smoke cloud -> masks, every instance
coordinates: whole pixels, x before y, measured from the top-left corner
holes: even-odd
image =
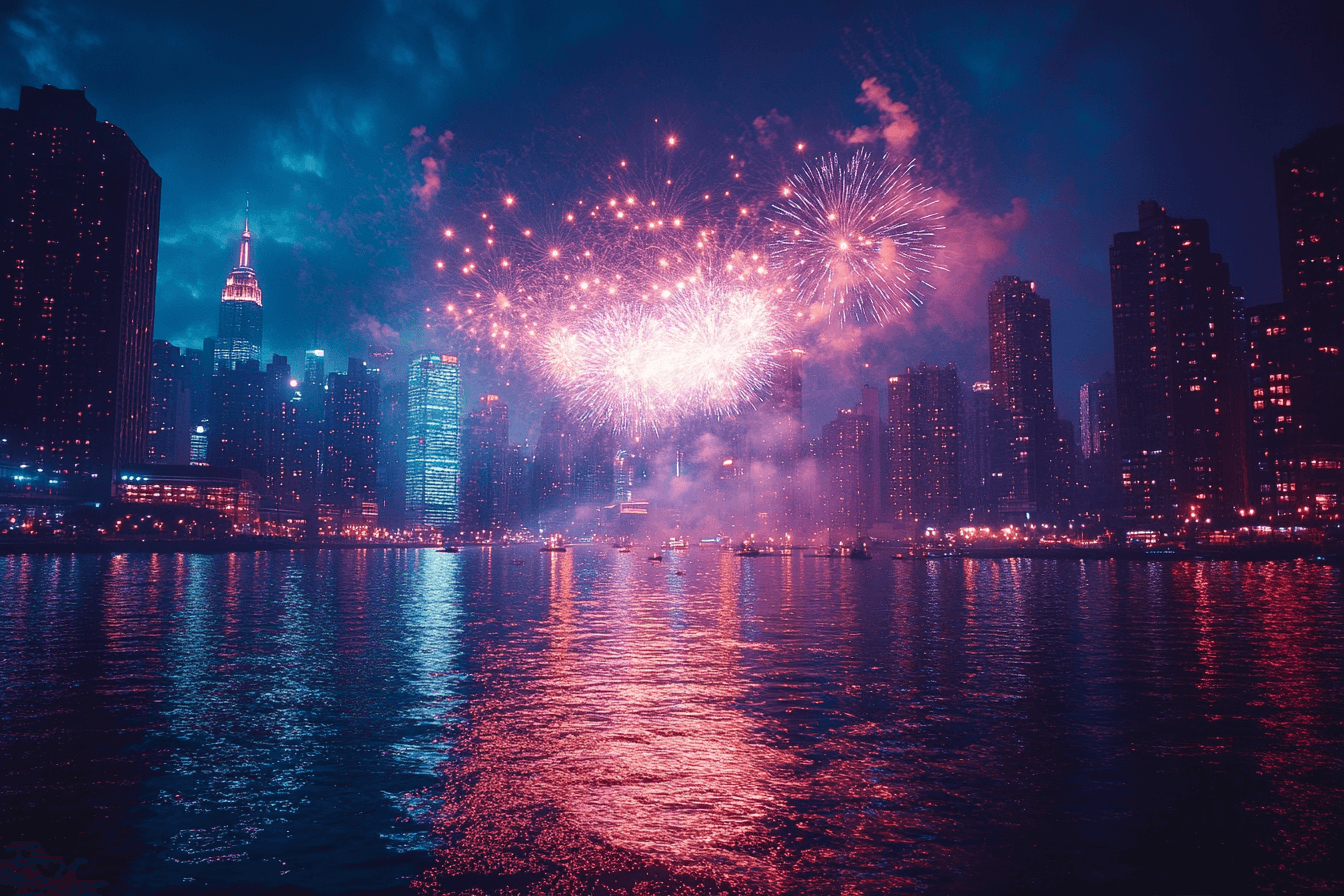
[[[836,132],[836,138],[848,145],[884,142],[889,151],[898,156],[908,156],[920,129],[919,125],[910,114],[910,107],[906,104],[892,99],[890,89],[872,76],[862,82],[860,95],[856,98],[856,102],[877,112],[881,127],[861,126],[850,132]]]

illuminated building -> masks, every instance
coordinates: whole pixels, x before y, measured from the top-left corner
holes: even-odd
[[[897,520],[934,522],[940,525],[949,525],[960,514],[960,456],[961,452],[960,385],[955,364],[942,368],[921,363],[918,370],[907,368],[906,372],[889,378],[889,424],[887,446],[887,499]]]
[[[1261,450],[1290,451],[1290,456],[1275,459],[1281,469],[1294,468],[1290,484],[1296,495],[1296,514],[1302,518],[1339,519],[1344,506],[1344,416],[1338,409],[1339,396],[1344,393],[1344,124],[1316,132],[1301,144],[1280,153],[1274,162],[1284,300],[1293,346],[1287,369],[1268,371],[1267,376],[1277,376],[1274,385],[1291,389],[1291,409],[1273,415],[1275,426],[1282,415],[1295,431],[1295,445],[1260,446]]]
[[[1279,516],[1295,517],[1299,515],[1299,489],[1305,486],[1299,465],[1302,454],[1301,413],[1294,400],[1295,387],[1301,383],[1293,375],[1297,346],[1301,337],[1285,303],[1275,303],[1247,309],[1247,353],[1251,407],[1249,417],[1248,463],[1252,490],[1251,503],[1264,520]]]
[[[558,402],[553,402],[543,414],[539,431],[533,475],[533,491],[541,526],[548,529],[560,524],[567,518],[573,504],[576,431],[577,425]]]
[[[191,413],[192,396],[187,366],[180,349],[167,341],[155,340],[152,344],[150,401],[147,420],[147,459],[153,463],[186,465],[190,459]]]
[[[19,110],[0,109],[0,326],[0,391],[6,396],[0,429],[9,453],[57,473],[111,478],[115,466],[144,461],[147,434],[161,180],[123,130],[99,120],[82,90],[21,87]]]
[[[1228,265],[1210,249],[1208,225],[1204,220],[1171,218],[1157,202],[1145,201],[1139,205],[1139,231],[1116,234],[1110,252],[1117,407],[1117,433],[1126,519],[1171,529],[1191,519],[1233,519],[1247,504],[1246,435],[1246,392],[1242,296],[1230,283]]]
[[[991,374],[991,395],[1001,415],[1007,447],[998,510],[1006,516],[1025,519],[1059,517],[1064,513],[1067,459],[1061,455],[1060,423],[1054,401],[1051,320],[1050,303],[1035,292],[1035,283],[1007,275],[995,282],[988,296]]]
[[[363,360],[350,358],[346,374],[329,374],[325,402],[321,501],[331,516],[345,522],[360,521],[366,523],[377,522],[377,464],[379,437],[380,384],[377,371],[369,369]]]
[[[776,358],[778,365],[759,406],[744,417],[749,450],[752,508],[758,532],[772,532],[781,536],[796,527],[799,518],[798,471],[804,444],[804,426],[802,416],[802,363],[805,355],[800,349],[779,352]]]
[[[314,349],[305,351],[305,363],[303,384],[304,388],[319,393],[325,390],[326,383],[325,368],[325,351],[321,349]]]
[[[243,360],[233,367],[221,368],[211,379],[211,399],[209,415],[209,446],[207,458],[209,465],[250,470],[260,477],[265,473],[265,449],[268,424],[266,417],[266,377],[255,360]]]
[[[215,511],[225,515],[238,532],[256,532],[259,522],[261,480],[254,471],[241,469],[158,464],[152,465],[128,465],[118,469],[113,494],[117,500],[133,503],[161,505],[184,505]]]
[[[252,360],[260,363],[262,331],[262,294],[252,263],[250,245],[252,237],[246,215],[240,240],[237,265],[229,272],[222,292],[219,315],[219,333],[215,349],[216,369],[224,370],[233,368],[241,362]]]
[[[406,407],[407,424],[405,474],[406,480],[406,516],[408,524],[440,526],[454,524],[458,521],[461,466],[461,392],[458,359],[450,355],[422,354],[410,363]]]
[[[987,382],[976,382],[962,396],[961,483],[961,500],[963,509],[970,522],[983,523],[995,517],[1003,489],[1004,474],[1007,464],[1007,443],[1001,412],[993,400],[991,384]]]
[[[873,521],[874,511],[872,504],[873,482],[877,474],[877,461],[872,452],[872,432],[877,423],[857,409],[838,409],[836,420],[824,425],[818,451],[824,478],[824,505],[822,517],[834,540],[844,540],[866,534]]]

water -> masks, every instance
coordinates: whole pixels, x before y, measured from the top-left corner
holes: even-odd
[[[12,556],[0,558],[0,841],[33,841],[121,893],[322,892],[643,893],[1298,893],[1344,888],[1344,601],[1339,570],[1303,563],[832,560],[734,556],[701,550],[668,555],[665,563],[583,545],[563,555],[513,550],[308,552],[213,555]],[[30,873],[37,859],[9,856],[0,871]]]

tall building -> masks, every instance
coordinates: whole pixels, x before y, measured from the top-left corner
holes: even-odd
[[[804,441],[804,426],[802,418],[802,364],[804,353],[800,350],[791,350],[778,355],[779,364],[760,405],[746,415],[746,424],[751,486],[752,513],[756,520],[755,531],[786,535],[797,526],[799,505],[797,477]]]
[[[244,361],[253,360],[260,363],[262,332],[262,294],[252,262],[250,245],[252,237],[246,215],[240,240],[237,265],[229,272],[222,292],[219,315],[219,328],[215,354],[217,368],[229,369]]]
[[[83,91],[48,87],[21,87],[19,110],[0,109],[0,326],[0,393],[5,394],[5,412],[0,417],[0,437],[7,440],[8,453],[55,472],[101,477],[110,495],[112,470],[124,464],[143,462],[146,453],[161,181],[148,162],[121,128],[98,120]]]
[[[377,370],[370,370],[362,360],[350,358],[346,374],[329,373],[325,402],[321,502],[332,517],[348,522],[358,518],[370,523],[377,515],[377,507],[380,386]]]
[[[211,379],[211,398],[209,414],[209,443],[207,459],[209,465],[249,470],[263,483],[266,471],[266,448],[270,423],[267,417],[267,377],[255,360],[237,362],[236,367],[220,369]]]
[[[1280,302],[1250,308],[1247,312],[1247,354],[1251,408],[1248,420],[1248,465],[1251,493],[1250,504],[1264,520],[1276,517],[1298,518],[1303,507],[1313,503],[1307,496],[1311,490],[1301,462],[1310,455],[1303,450],[1302,409],[1295,401],[1295,387],[1302,385],[1301,378],[1294,376],[1302,336],[1286,303]]]
[[[1338,520],[1344,510],[1344,417],[1336,405],[1344,387],[1344,128],[1343,124],[1313,133],[1306,141],[1282,152],[1274,159],[1280,250],[1287,323],[1293,343],[1288,370],[1265,371],[1267,376],[1276,376],[1275,385],[1292,389],[1292,411],[1274,415],[1288,417],[1287,427],[1294,432],[1295,444],[1274,449],[1292,451],[1283,461],[1295,469],[1291,485],[1297,517]]]
[[[544,412],[541,420],[533,469],[533,490],[540,524],[543,529],[550,529],[562,525],[572,512],[575,493],[575,466],[579,426],[558,402],[553,402]]]
[[[1006,275],[994,283],[988,297],[992,398],[1002,417],[1007,446],[1002,491],[997,505],[1000,512],[1010,517],[1028,519],[1059,517],[1063,511],[1060,474],[1067,461],[1059,456],[1059,420],[1054,401],[1050,303],[1035,292],[1035,283]]]
[[[889,379],[887,461],[887,500],[897,520],[927,522],[947,527],[961,515],[961,469],[960,384],[955,365],[940,368],[922,363],[917,370],[911,368]]]
[[[461,502],[458,522],[463,531],[475,533],[500,530],[509,527],[513,521],[508,490],[508,459],[509,437],[508,408],[496,394],[481,395],[479,406],[468,417],[464,427],[464,445],[461,484]],[[605,501],[611,501],[609,492]]]
[[[451,355],[422,354],[410,362],[406,407],[407,430],[405,475],[406,481],[405,515],[408,524],[439,526],[456,524],[458,520],[461,465],[461,392],[458,359]]]
[[[1158,202],[1146,201],[1139,204],[1139,231],[1116,234],[1110,252],[1119,451],[1126,518],[1137,523],[1172,529],[1191,519],[1232,519],[1247,505],[1245,340],[1243,301],[1240,291],[1231,285],[1227,264],[1210,249],[1208,224],[1204,220],[1172,218]]]
[[[179,348],[166,341],[154,340],[152,344],[150,402],[147,421],[147,459],[152,463],[161,464],[187,465],[190,459],[191,414],[192,395],[187,365]]]
[[[995,519],[1004,487],[1008,443],[1001,412],[993,398],[992,388],[989,382],[975,382],[963,395],[962,409],[961,470],[961,504],[969,522],[982,525]]]
[[[877,422],[861,412],[861,408],[839,409],[834,420],[823,427],[819,448],[819,458],[823,476],[824,501],[823,520],[834,540],[848,540],[866,534],[874,519],[874,509],[872,505],[873,482],[877,477],[877,460],[872,451],[872,432]]]
[[[1100,379],[1081,385],[1079,395],[1080,433],[1079,445],[1084,469],[1081,481],[1085,494],[1083,509],[1094,514],[1119,513],[1123,506],[1120,468],[1116,433],[1117,415],[1114,374],[1107,372]]]

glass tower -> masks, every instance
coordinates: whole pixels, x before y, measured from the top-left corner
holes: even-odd
[[[461,393],[458,358],[449,355],[423,354],[412,360],[409,370],[407,401],[406,478],[406,516],[408,524],[441,526],[456,523],[458,518],[461,463],[460,429],[461,425]]]

